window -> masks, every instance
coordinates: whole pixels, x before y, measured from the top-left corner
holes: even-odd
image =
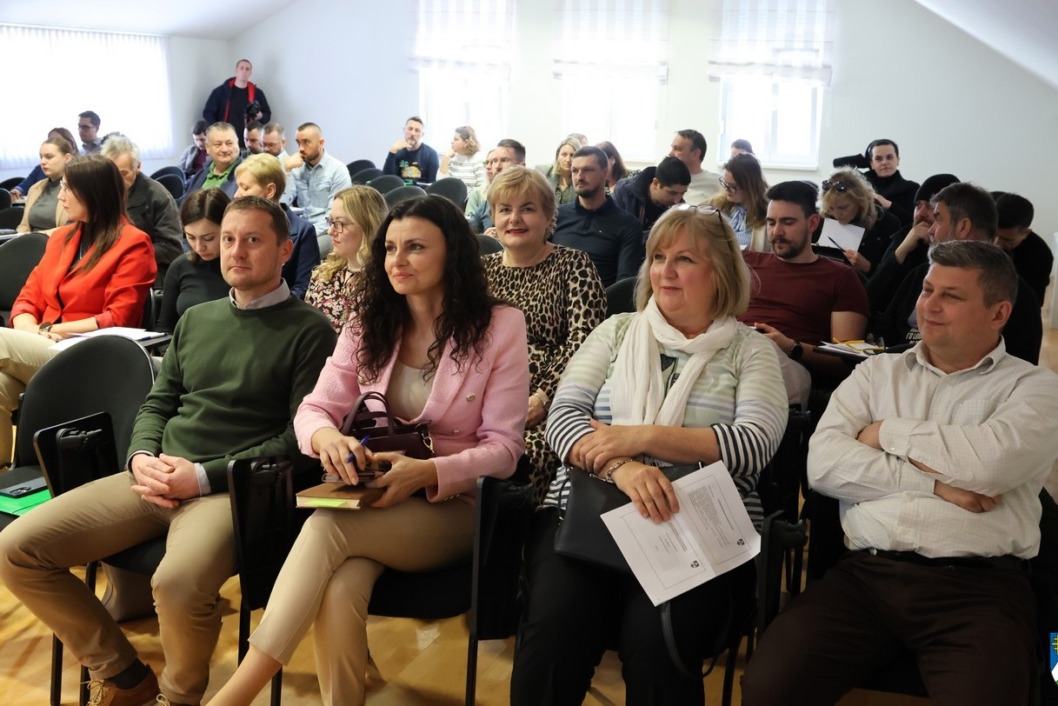
[[[419,0],[416,39],[411,65],[420,73],[419,113],[445,152],[448,137],[457,126],[470,125],[475,129],[482,147],[481,158],[489,145],[507,136],[510,88],[510,59],[514,33],[514,0]],[[442,144],[439,135],[445,136]]]
[[[750,140],[761,163],[771,167],[817,169],[823,95],[830,82],[831,31],[832,15],[828,0],[805,0],[790,4],[782,0],[723,0],[719,6],[718,31],[709,68],[710,78],[722,82],[719,146],[718,155],[725,155],[731,142],[738,138]]]
[[[0,140],[0,169],[21,169],[39,162],[38,147],[52,127],[67,127],[77,137],[77,115],[90,109],[101,116],[100,138],[111,131],[121,131],[139,146],[142,159],[171,157],[173,151],[166,40],[162,37],[8,25],[0,25],[0,65],[11,67],[27,65],[32,68],[18,79],[17,103],[0,112],[0,136],[26,138]]]
[[[573,132],[585,133],[593,143],[608,140],[616,145],[626,160],[654,162],[657,158],[657,111],[667,77],[668,35],[668,0],[558,0],[553,58],[553,72],[561,87],[559,94],[562,103],[563,135]]]

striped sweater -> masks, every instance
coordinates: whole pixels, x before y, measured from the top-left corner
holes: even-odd
[[[740,324],[730,345],[714,355],[693,387],[687,405],[683,426],[695,428],[711,427],[716,434],[721,460],[729,470],[755,525],[760,526],[764,515],[756,491],[759,473],[775,452],[784,433],[788,412],[787,398],[774,348],[765,337]],[[547,421],[546,439],[561,459],[566,459],[575,442],[592,431],[588,421],[593,418],[606,423],[611,423],[611,377],[615,359],[628,326],[635,314],[621,314],[609,318],[592,333],[571,359],[560,381]],[[669,390],[689,359],[689,355],[661,346],[663,376]],[[542,505],[564,508],[568,495],[568,466],[561,466]],[[655,466],[671,465],[664,459],[642,456],[637,459]]]

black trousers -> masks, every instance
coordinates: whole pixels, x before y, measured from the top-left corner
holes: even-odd
[[[965,705],[1027,704],[1035,671],[1035,602],[1025,572],[1014,569],[954,566],[930,566],[858,552],[846,558],[792,601],[767,630],[749,664],[742,685],[743,703],[749,706],[781,704],[832,704],[871,674],[910,650],[915,656],[932,703]]]
[[[554,537],[559,521],[559,510],[547,508],[536,513],[530,541],[527,568],[529,584],[528,602],[518,636],[511,683],[511,706],[570,706],[582,704],[596,667],[607,648],[619,650],[628,706],[675,706],[704,704],[703,679],[689,679],[676,669],[666,649],[659,608],[654,607],[634,577],[554,554]],[[732,624],[739,628],[753,599],[754,564],[749,563],[673,600],[673,623],[685,665],[696,669],[718,639],[722,640]]]

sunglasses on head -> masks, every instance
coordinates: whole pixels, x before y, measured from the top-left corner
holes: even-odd
[[[843,193],[849,190],[849,185],[841,181],[834,181],[824,180],[821,184],[821,191],[826,192],[832,189],[839,193]]]

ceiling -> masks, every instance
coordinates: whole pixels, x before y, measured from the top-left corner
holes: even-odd
[[[134,3],[123,0],[94,0],[89,4],[75,0],[6,0],[0,3],[0,22],[124,31],[225,40],[237,36],[288,5],[295,0],[256,0],[252,3],[209,0],[143,0]],[[1058,28],[1058,2],[1050,0],[915,0],[920,4],[1058,89],[1058,48],[1052,37]]]
[[[210,0],[138,0],[132,3],[125,0],[94,0],[90,3],[73,0],[6,0],[0,3],[0,22],[19,24],[183,36],[207,39],[224,40],[237,36],[288,5],[295,0],[256,0],[252,3]]]
[[[1053,39],[1058,26],[1058,3],[1053,0],[1008,0],[1004,3],[993,0],[915,0],[920,4],[1054,87],[1058,89],[1058,46]]]

